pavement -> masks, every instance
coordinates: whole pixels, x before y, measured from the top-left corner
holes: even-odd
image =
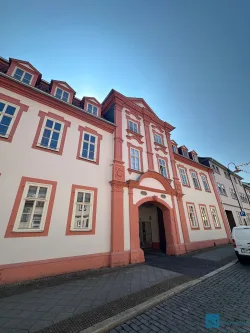
[[[0,299],[0,333],[22,333],[35,332],[76,333],[121,312],[175,287],[197,277],[202,276],[235,259],[234,251],[231,244],[177,257],[167,256],[158,252],[150,252],[146,254],[146,264],[117,269],[108,269],[84,276],[68,275],[65,283],[63,277],[46,279],[34,284],[30,283],[0,288]],[[123,329],[117,327],[118,331]]]
[[[110,331],[110,333],[137,333],[135,332],[145,333],[154,332],[163,333],[210,332],[250,332],[250,265],[244,266],[238,263],[223,271],[188,289],[170,298],[164,302],[139,315]]]

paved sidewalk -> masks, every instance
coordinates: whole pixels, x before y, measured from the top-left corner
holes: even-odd
[[[20,333],[35,332],[45,328],[43,332],[74,333],[92,325],[126,309],[134,306],[148,299],[187,281],[197,276],[205,275],[235,258],[233,246],[224,246],[178,257],[170,257],[159,253],[152,253],[146,256],[146,264],[107,272],[101,275],[90,276],[80,279],[73,279],[68,282],[36,290],[25,292],[8,297],[0,298],[0,333]],[[26,286],[22,286],[22,292]]]
[[[157,306],[110,331],[110,333],[138,333],[149,333],[154,332],[165,333],[226,332],[250,332],[250,269],[250,265],[244,266],[238,263],[179,294],[174,296]],[[211,320],[206,321],[206,314],[214,314],[214,316],[209,318]],[[206,323],[211,326],[206,328]]]

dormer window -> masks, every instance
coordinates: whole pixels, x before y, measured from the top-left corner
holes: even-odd
[[[193,155],[193,160],[196,162],[198,162],[198,158],[197,155]]]
[[[24,71],[19,68],[16,68],[15,72],[13,76],[16,79],[26,84],[30,85],[32,79],[32,75],[27,72]]]
[[[96,116],[98,115],[98,108],[97,107],[93,105],[88,103],[87,112],[92,114]]]
[[[188,158],[188,152],[186,150],[182,150],[183,154],[183,156]]]
[[[175,145],[172,145],[172,148],[174,153],[178,153],[177,148]]]
[[[69,93],[59,88],[56,88],[56,90],[55,97],[66,102],[68,102],[69,98]]]
[[[155,134],[154,135],[154,141],[159,144],[163,145],[163,140],[161,135]]]

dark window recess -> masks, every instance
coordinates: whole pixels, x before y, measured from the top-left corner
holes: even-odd
[[[141,191],[141,195],[147,195],[147,192],[145,191]]]
[[[161,193],[161,198],[164,198],[165,200],[166,196],[167,195],[162,194]]]

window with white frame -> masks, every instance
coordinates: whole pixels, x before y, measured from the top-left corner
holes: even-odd
[[[93,207],[94,193],[93,191],[81,190],[76,190],[75,193],[74,201],[74,205],[71,224],[71,230],[74,231],[92,230],[92,225]]]
[[[167,178],[167,174],[166,161],[163,159],[160,158],[158,159],[159,167],[160,174],[166,178]]]
[[[183,154],[184,157],[188,157],[188,152],[186,150],[182,150]]]
[[[89,103],[88,102],[87,112],[92,114],[96,116],[98,115],[98,108],[95,106]]]
[[[196,162],[198,162],[198,158],[197,155],[193,155],[193,160]]]
[[[174,145],[172,145],[173,151],[175,153],[179,152],[177,151],[177,147]]]
[[[227,196],[227,195],[224,185],[217,182],[218,190],[219,188],[219,193],[222,195]]]
[[[184,186],[188,186],[188,181],[186,172],[184,168],[179,168],[181,179],[182,183]]]
[[[136,149],[131,147],[130,150],[131,167],[131,169],[139,171],[141,170],[140,163],[140,151]]]
[[[194,186],[196,189],[200,189],[200,185],[198,180],[197,173],[193,171],[191,171],[191,174]]]
[[[139,133],[138,124],[130,120],[128,122],[128,129],[136,133]]]
[[[20,69],[21,68],[16,68],[15,72],[13,76],[16,79],[26,84],[30,85],[32,77],[33,76],[29,73],[25,71]]]
[[[188,212],[190,220],[191,226],[193,228],[199,228],[199,226],[196,214],[194,205],[193,204],[189,204],[187,205],[188,209]]]
[[[210,207],[210,209],[214,225],[216,228],[220,228],[221,227],[220,222],[218,217],[217,212],[215,207]]]
[[[69,98],[69,93],[63,90],[64,89],[56,88],[56,90],[55,97],[66,102],[68,102]]]
[[[247,196],[243,193],[239,193],[240,197],[242,202],[248,203]]]
[[[0,100],[0,136],[4,137],[8,137],[11,129],[13,125],[13,123],[17,113],[17,107],[11,104],[4,101]]]
[[[163,144],[163,140],[161,135],[155,133],[154,136],[154,142],[155,142],[162,145]]]
[[[201,175],[201,177],[204,187],[205,191],[206,191],[210,192],[210,188],[208,183],[207,178],[205,175]]]
[[[235,190],[231,188],[229,188],[230,192],[230,194],[232,198],[237,200],[237,196]]]
[[[64,124],[51,118],[48,118],[46,116],[41,131],[38,143],[39,146],[55,150],[59,150],[63,131]]]
[[[22,231],[43,231],[51,192],[51,185],[27,182],[24,189],[23,195],[13,230],[21,232]]]
[[[200,206],[201,215],[203,223],[205,228],[210,228],[210,224],[208,216],[206,207],[204,206]]]
[[[81,148],[80,157],[93,161],[97,160],[96,159],[97,144],[97,140],[98,140],[96,136],[88,133],[83,133],[82,147]]]

